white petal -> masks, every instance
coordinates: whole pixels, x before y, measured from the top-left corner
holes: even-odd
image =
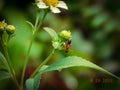
[[[46,6],[46,4],[41,0],[37,3],[37,5],[38,7],[44,9],[44,8],[48,8],[50,6]]]
[[[58,2],[60,3],[56,6],[64,9],[68,9],[68,8],[65,2],[61,1]]]
[[[56,7],[50,6],[50,10],[54,13],[60,13],[61,11]]]

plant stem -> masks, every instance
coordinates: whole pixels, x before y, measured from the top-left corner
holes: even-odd
[[[46,10],[45,12],[44,10],[44,14],[43,17],[41,21],[36,28],[36,31],[38,31],[42,24],[48,12],[48,10]]]
[[[44,13],[44,15],[41,21],[40,22],[39,26],[37,27],[39,16],[38,14],[38,18],[37,16],[35,26],[35,31],[34,32],[31,40],[28,48],[27,54],[25,59],[25,63],[24,63],[22,75],[21,80],[21,90],[23,90],[23,85],[25,73],[27,65],[30,52],[33,42],[35,38],[36,37],[39,30],[44,20],[47,13]]]
[[[10,68],[10,71],[12,75],[13,80],[19,89],[19,85],[15,75],[15,72],[11,64],[8,52],[7,46],[4,47],[5,54],[8,64]]]
[[[34,77],[36,73],[40,70],[42,66],[46,64],[50,59],[54,53],[55,49],[53,49],[49,56],[38,66],[31,76],[32,77]]]
[[[35,28],[36,30],[39,20],[40,16],[38,12],[37,15],[37,16],[35,24]]]
[[[0,49],[3,53],[3,47],[2,49],[3,46],[2,37],[0,33]]]
[[[5,43],[2,38],[1,36],[1,42],[4,53],[5,56],[9,67],[9,72],[10,72],[12,76],[11,76],[13,80],[19,89],[19,85],[15,75],[15,73],[11,63],[10,60],[7,47],[7,42]]]

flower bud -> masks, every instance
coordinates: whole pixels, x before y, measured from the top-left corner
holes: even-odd
[[[53,41],[52,44],[55,49],[57,49],[60,45],[61,44],[57,41]]]
[[[13,34],[15,31],[15,27],[12,25],[7,25],[6,30],[8,34]]]
[[[0,32],[3,32],[4,31],[7,24],[6,25],[5,20],[4,20],[0,22]]]
[[[37,3],[41,0],[35,0],[35,3]]]
[[[65,39],[70,39],[71,37],[71,32],[66,30],[62,30],[64,31],[61,31],[60,36]]]
[[[65,50],[66,43],[65,42],[61,42],[60,46],[59,46],[58,50]]]

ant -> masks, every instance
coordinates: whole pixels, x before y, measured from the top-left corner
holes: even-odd
[[[71,41],[72,43],[71,39],[67,40],[66,43],[65,52],[68,53],[71,45]]]

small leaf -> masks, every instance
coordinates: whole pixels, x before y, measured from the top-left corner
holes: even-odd
[[[45,27],[44,30],[49,33],[53,41],[58,41],[58,36],[56,32],[54,32],[56,31],[48,27]]]
[[[34,90],[34,80],[35,79],[31,78],[27,80],[26,83],[26,89],[29,90]]]
[[[37,89],[39,86],[41,77],[41,73],[38,73],[34,78],[30,78],[26,80],[26,89],[29,90],[37,90]],[[40,69],[40,71],[45,69],[49,66],[45,65]]]
[[[40,84],[40,81],[42,73],[38,73],[34,78],[34,90],[37,90]],[[44,71],[44,68],[45,70],[48,66],[49,65],[44,65],[40,70],[40,71]]]
[[[0,70],[0,80],[6,79],[11,77],[9,72],[5,70]]]
[[[49,66],[44,68],[45,69],[41,69],[40,68],[39,73],[38,72],[34,78],[34,82],[32,83],[35,83],[31,85],[35,85],[31,88],[35,87],[33,88],[35,89],[29,89],[32,90],[37,90],[38,89],[41,77],[42,74],[46,72],[57,70],[60,70],[66,68],[78,66],[92,68],[100,71],[108,74],[118,79],[120,79],[120,78],[111,73],[104,69],[91,62],[80,57],[74,56],[70,56],[65,58],[61,60],[60,60]],[[26,85],[29,86],[29,84]],[[27,90],[29,90],[28,88]]]

